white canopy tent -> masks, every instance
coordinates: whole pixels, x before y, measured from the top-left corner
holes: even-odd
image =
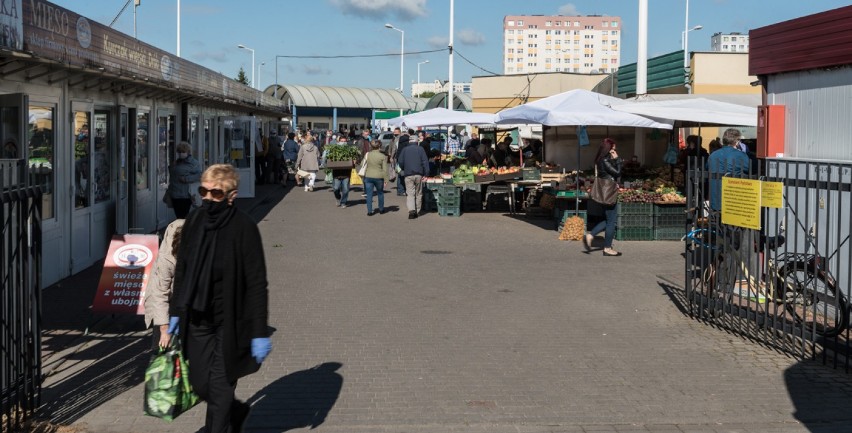
[[[666,119],[677,122],[679,126],[719,125],[734,126],[757,126],[757,108],[748,106],[718,101],[699,97],[699,98],[659,100],[645,100],[638,98],[626,103],[613,106],[613,110],[661,119]]]
[[[582,89],[576,89],[498,112],[496,116],[496,124],[540,124],[550,126],[568,126],[572,125],[599,126],[617,126],[672,129],[672,124],[662,120],[653,119],[639,115],[613,109],[617,105],[631,103],[620,99]]]
[[[450,110],[440,107],[394,118],[388,120],[389,126],[397,126],[413,128],[419,127],[440,126],[448,126],[464,124],[471,125],[489,125],[494,123],[494,114],[459,111]]]

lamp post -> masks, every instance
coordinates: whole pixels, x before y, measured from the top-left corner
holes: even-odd
[[[251,82],[251,86],[255,88],[255,76],[254,72],[255,60],[255,50],[246,46],[240,43],[237,47],[241,49],[245,49],[250,51],[252,56],[252,61]]]
[[[425,61],[417,63],[417,82],[419,85],[421,81],[420,78],[420,65],[431,62],[429,60],[425,60]]]
[[[696,30],[700,30],[704,27],[701,25],[697,25],[682,31],[682,48],[684,52],[684,68],[688,68],[689,64],[688,57],[688,32]]]
[[[401,42],[400,65],[400,92],[404,94],[404,82],[403,78],[404,64],[404,36],[405,32],[403,30],[396,27],[386,22],[385,26],[386,28],[398,31],[401,33]]]
[[[181,18],[180,20],[181,11],[180,0],[177,0],[177,42],[176,40],[177,45],[176,54],[179,59],[181,55],[180,50],[181,44],[180,40],[181,28],[180,23],[181,25]]]
[[[259,62],[257,68],[257,81],[258,81],[257,85],[253,86],[255,87],[255,89],[259,90],[259,82],[261,74],[261,67],[265,65],[265,62]]]

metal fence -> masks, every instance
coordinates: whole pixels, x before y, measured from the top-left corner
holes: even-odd
[[[686,182],[690,231],[686,238],[685,286],[690,315],[712,324],[801,358],[816,358],[836,368],[850,369],[850,340],[849,323],[852,246],[852,164],[783,160],[751,160],[746,166],[738,167],[734,164],[714,167],[715,159],[709,161],[694,159],[689,161]]]
[[[23,428],[26,421],[35,411],[39,403],[41,380],[41,353],[40,349],[41,329],[40,267],[41,263],[41,192],[39,187],[27,187],[18,182],[4,182],[19,176],[10,174],[5,168],[18,169],[20,164],[11,164],[0,165],[0,179],[4,179],[0,192],[0,280],[0,364],[0,402],[2,406],[2,424],[4,431],[17,431]]]

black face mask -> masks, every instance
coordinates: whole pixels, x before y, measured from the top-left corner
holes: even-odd
[[[217,201],[203,199],[201,208],[211,216],[218,215],[229,207],[227,200]]]

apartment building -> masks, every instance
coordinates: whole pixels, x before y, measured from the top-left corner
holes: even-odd
[[[736,32],[726,33],[717,32],[711,36],[711,51],[718,52],[749,52],[749,35]]]
[[[411,95],[416,96],[426,92],[431,92],[435,94],[449,91],[449,81],[435,80],[430,82],[412,83],[411,88]],[[454,93],[471,93],[471,82],[453,82]]]
[[[621,17],[595,15],[583,16],[564,16],[520,15],[504,17],[503,71],[505,75],[552,72],[593,73],[609,73],[617,70],[620,63]]]

